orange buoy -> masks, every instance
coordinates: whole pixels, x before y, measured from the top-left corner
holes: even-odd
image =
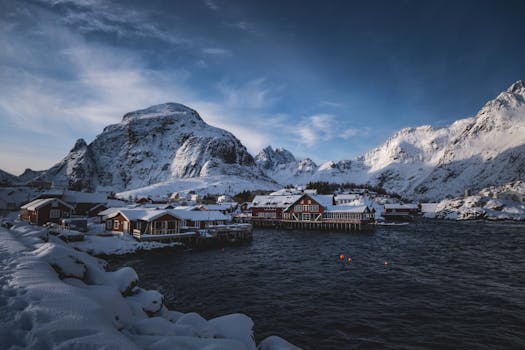
[[[348,260],[348,262],[352,262],[352,258],[349,257]]]
[[[345,258],[344,254],[340,254],[339,258],[341,259],[339,260],[344,260]]]

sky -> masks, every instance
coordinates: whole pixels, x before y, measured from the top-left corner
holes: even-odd
[[[254,155],[268,145],[287,148],[298,158],[310,157],[317,162],[354,158],[379,145],[399,129],[428,124],[438,127],[445,126],[458,119],[473,116],[489,100],[518,80],[525,80],[525,46],[522,42],[525,32],[522,15],[525,11],[525,1],[333,1],[207,0],[161,1],[48,0],[16,1],[0,0],[0,168],[17,175],[25,169],[46,169],[63,158],[79,137],[91,142],[107,125],[119,122],[125,113],[164,102],[179,102],[197,110],[206,123],[231,131]]]

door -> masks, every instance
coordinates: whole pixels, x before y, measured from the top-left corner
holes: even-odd
[[[129,222],[127,221],[123,221],[123,233],[129,233]]]

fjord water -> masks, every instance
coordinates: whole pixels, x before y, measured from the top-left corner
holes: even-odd
[[[230,313],[242,312],[254,319],[257,342],[269,335],[276,334],[306,349],[510,349],[525,348],[525,225],[509,223],[466,223],[425,221],[403,226],[379,227],[370,233],[335,233],[256,229],[252,243],[223,249],[178,253],[171,251],[146,252],[138,256],[114,258],[112,264],[131,266],[137,270],[143,287],[161,290],[167,304],[176,310],[184,312],[195,311],[208,318]],[[345,262],[340,261],[339,254],[345,254]]]

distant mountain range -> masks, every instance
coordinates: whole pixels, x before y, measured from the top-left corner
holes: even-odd
[[[79,139],[66,157],[49,169],[41,172],[28,169],[19,177],[0,171],[0,183],[25,183],[36,180],[53,182],[58,185],[78,190],[106,189],[127,194],[144,194],[161,195],[167,192],[193,190],[204,193],[237,192],[247,189],[271,190],[287,184],[305,184],[311,181],[345,182],[378,185],[409,198],[424,200],[434,200],[463,193],[465,188],[479,189],[516,180],[525,170],[525,83],[518,81],[483,107],[475,117],[458,120],[448,127],[436,128],[428,125],[400,130],[380,146],[353,160],[331,161],[318,165],[309,158],[298,160],[288,151],[282,148],[266,147],[254,158],[233,134],[205,123],[196,111],[180,104],[170,103],[154,106],[126,114],[120,123],[108,126],[88,145],[83,139]]]
[[[427,125],[414,128],[406,128],[397,132],[380,146],[353,160],[332,161],[317,165],[309,159],[297,160],[287,151],[281,148],[273,149],[269,147],[264,149],[254,158],[267,175],[282,184],[305,183],[309,181],[350,182],[361,184],[367,183],[380,186],[409,198],[434,200],[463,193],[465,188],[478,189],[493,185],[503,184],[518,179],[519,175],[525,176],[525,82],[518,81],[483,107],[475,117],[458,120],[448,127],[436,128]]]

